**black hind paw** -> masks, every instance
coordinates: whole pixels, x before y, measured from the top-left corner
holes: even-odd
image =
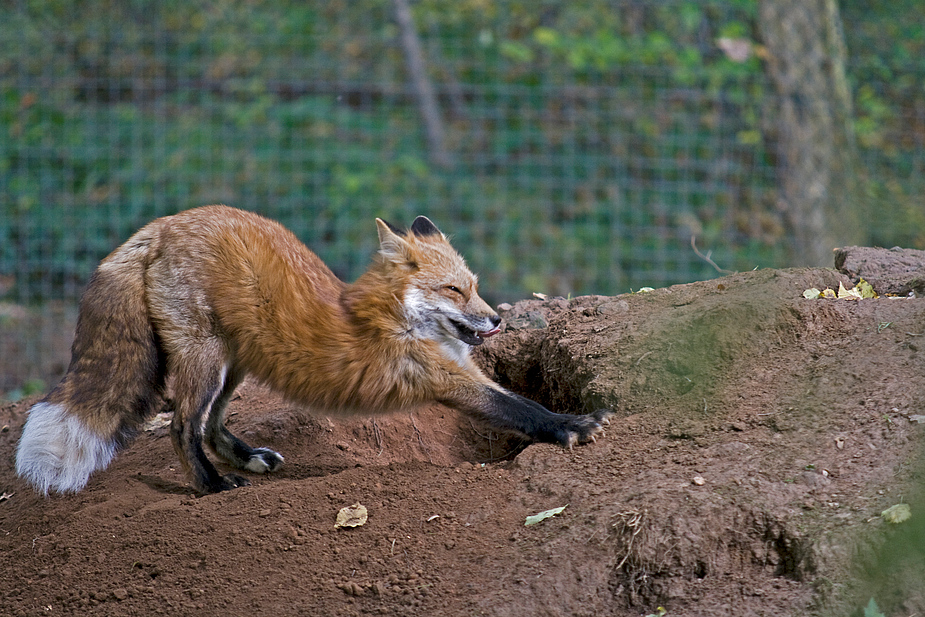
[[[242,476],[232,473],[223,476],[219,476],[218,480],[205,487],[202,493],[205,494],[222,492],[245,486],[249,486],[251,484],[249,480]]]

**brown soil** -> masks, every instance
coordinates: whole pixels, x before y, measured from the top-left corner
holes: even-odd
[[[0,615],[587,615],[642,616],[664,608],[669,616],[860,614],[872,597],[885,615],[925,614],[925,531],[921,455],[925,444],[925,299],[806,300],[801,291],[850,281],[834,269],[764,270],[635,295],[525,301],[505,311],[507,330],[478,350],[483,366],[502,383],[561,411],[613,408],[617,412],[603,439],[571,451],[487,433],[450,409],[438,406],[374,419],[328,419],[292,406],[250,382],[231,405],[230,427],[254,444],[273,447],[287,458],[280,473],[251,477],[252,486],[202,498],[193,497],[163,427],[145,432],[79,495],[39,498],[13,474],[13,454],[30,401],[0,408],[0,492],[12,495],[0,502]],[[369,509],[368,523],[354,529],[334,529],[338,509],[359,502]],[[911,503],[913,518],[897,526],[884,523],[880,511],[899,502]],[[525,516],[568,504],[562,514],[527,528]]]

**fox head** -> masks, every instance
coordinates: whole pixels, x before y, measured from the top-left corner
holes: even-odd
[[[379,258],[391,271],[391,277],[400,280],[405,316],[414,335],[432,339],[445,345],[453,354],[467,354],[469,346],[479,345],[488,337],[499,333],[500,316],[478,295],[477,278],[469,269],[464,260],[452,247],[444,234],[426,217],[418,216],[407,233],[380,219],[376,219],[380,243]]]

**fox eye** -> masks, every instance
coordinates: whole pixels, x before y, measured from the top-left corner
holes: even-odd
[[[457,287],[452,285],[448,285],[444,288],[448,290],[456,293],[462,295],[462,291]]]

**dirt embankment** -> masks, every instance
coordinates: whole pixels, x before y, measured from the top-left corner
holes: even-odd
[[[757,271],[635,295],[525,301],[505,311],[506,331],[478,350],[481,363],[500,383],[562,411],[614,408],[616,415],[602,440],[571,451],[489,433],[452,410],[438,406],[376,419],[328,419],[291,406],[250,382],[231,405],[231,428],[256,445],[268,445],[287,456],[282,470],[229,493],[193,498],[163,427],[146,432],[79,495],[42,499],[13,476],[13,454],[29,402],[0,408],[0,492],[12,495],[0,502],[0,615],[258,614],[391,615],[647,615],[662,607],[671,615],[858,614],[872,597],[885,615],[925,614],[925,527],[921,457],[925,443],[925,299],[807,300],[801,294],[806,288],[854,284],[849,277],[831,269]],[[337,510],[359,501],[369,509],[366,525],[347,530],[333,528]],[[881,510],[900,502],[911,503],[913,518],[893,527],[880,519]],[[525,516],[568,504],[562,514],[526,528]]]

